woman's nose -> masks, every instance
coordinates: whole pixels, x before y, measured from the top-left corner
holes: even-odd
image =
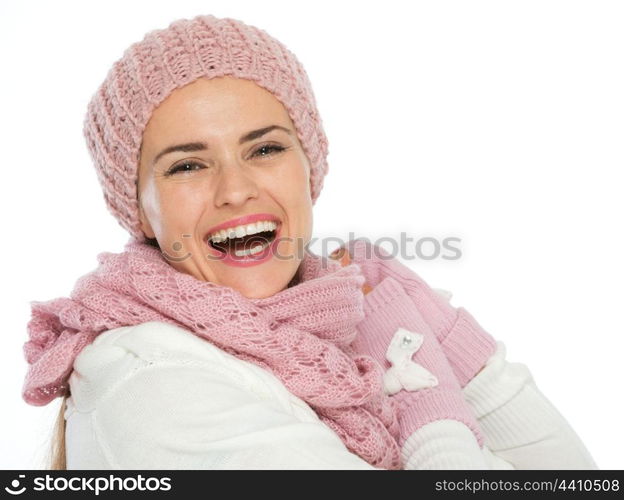
[[[215,205],[219,207],[225,204],[233,205],[235,206],[244,204],[249,198],[258,198],[258,188],[257,184],[251,175],[246,171],[246,167],[235,162],[228,162],[230,163],[221,165],[215,197]]]

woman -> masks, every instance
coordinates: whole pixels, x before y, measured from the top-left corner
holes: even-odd
[[[25,355],[30,365],[22,394],[28,404],[41,405],[63,396],[52,467],[73,469],[300,468],[381,469],[596,468],[591,456],[565,420],[539,391],[525,365],[505,362],[505,346],[487,333],[465,309],[450,306],[448,293],[431,289],[417,274],[364,239],[350,241],[327,259],[306,249],[312,233],[312,207],[321,191],[326,170],[327,142],[308,77],[298,60],[286,47],[263,31],[236,20],[200,15],[149,33],[116,62],[90,103],[83,130],[110,210],[132,237],[121,254],[100,253],[98,268],[79,279],[70,297],[33,304]]]

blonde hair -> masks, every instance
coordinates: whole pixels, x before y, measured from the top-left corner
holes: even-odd
[[[66,401],[69,396],[69,393],[62,398],[60,409],[53,428],[49,456],[49,470],[66,470],[66,453],[65,440],[66,422],[64,416],[66,405]]]

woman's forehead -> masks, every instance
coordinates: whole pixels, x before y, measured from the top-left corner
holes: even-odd
[[[155,110],[153,114],[162,114],[166,112],[174,112],[182,106],[187,110],[191,110],[201,107],[201,112],[210,112],[212,108],[216,111],[220,108],[242,108],[250,112],[276,110],[284,109],[282,103],[270,92],[251,80],[228,76],[218,78],[208,79],[202,77],[187,85],[174,90]]]
[[[201,78],[172,92],[154,111],[145,129],[145,134],[156,140],[162,135],[169,137],[174,129],[206,129],[206,134],[210,136],[210,130],[220,134],[238,133],[243,129],[248,129],[254,125],[278,122],[286,126],[293,126],[288,113],[282,104],[274,95],[252,81],[228,76],[214,79]]]

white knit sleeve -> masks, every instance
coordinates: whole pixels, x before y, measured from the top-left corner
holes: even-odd
[[[426,424],[410,435],[403,446],[403,456],[407,456],[404,469],[409,470],[486,470],[494,468],[491,460],[485,451],[481,448],[471,429],[462,422],[450,419],[441,419]]]
[[[125,336],[93,346],[79,364],[92,379],[95,396],[86,389],[81,402],[80,378],[74,379],[78,407],[93,401],[89,421],[93,428],[84,434],[94,434],[98,453],[110,469],[374,469],[368,463],[348,450],[336,433],[319,420],[312,410],[299,404],[269,372],[226,353],[187,333],[181,336],[168,325],[145,323],[140,331],[128,332]],[[165,329],[173,336],[169,337],[180,346],[162,346],[157,338]],[[144,335],[149,328],[162,329],[158,335]],[[97,373],[88,374],[98,364]],[[195,344],[182,346],[187,340]]]
[[[492,468],[504,468],[504,461],[516,469],[528,470],[545,469],[580,469],[585,470],[598,468],[585,446],[566,420],[537,387],[527,366],[521,363],[505,361],[506,348],[503,342],[497,341],[497,350],[484,367],[463,389],[464,396],[475,412],[486,439],[487,453],[492,461],[496,460],[501,465]]]

